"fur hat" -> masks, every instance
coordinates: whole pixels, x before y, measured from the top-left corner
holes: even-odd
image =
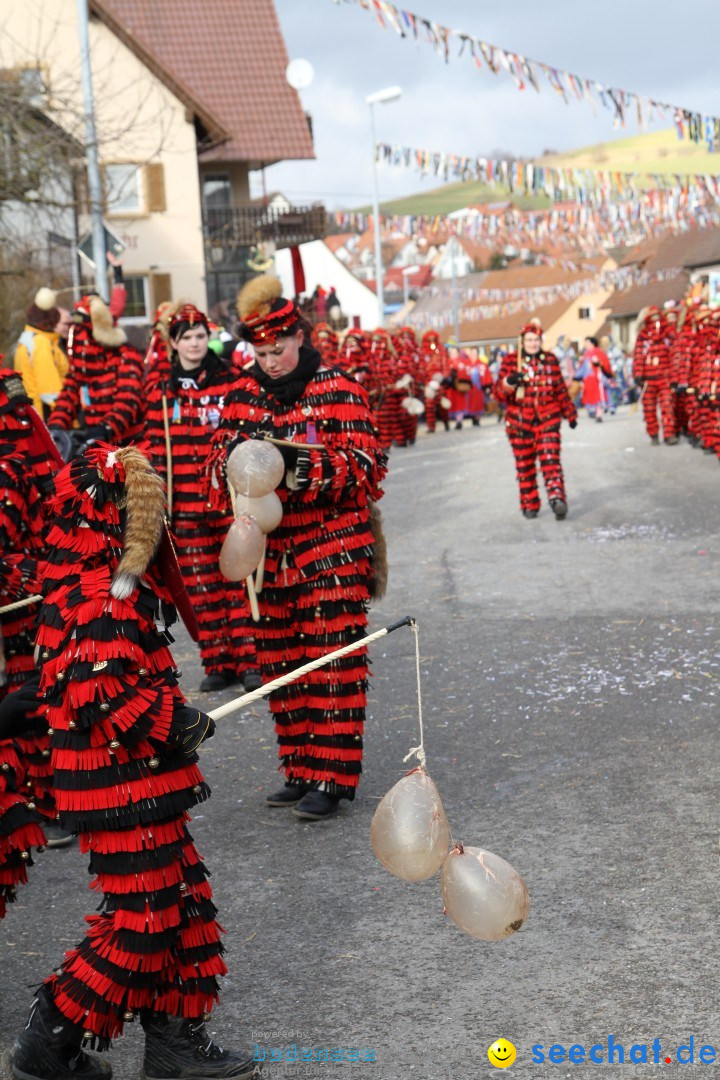
[[[110,309],[100,296],[93,296],[90,301],[90,316],[93,336],[98,343],[110,348],[118,347],[126,342],[127,338],[123,329],[115,325]]]
[[[26,309],[26,321],[32,327],[43,332],[53,332],[60,318],[60,313],[57,307],[57,297],[55,292],[49,288],[43,287],[36,292],[32,304]]]
[[[278,336],[288,336],[298,328],[300,313],[294,301],[282,297],[282,286],[280,280],[272,275],[260,275],[247,283],[238,294],[237,308],[241,323],[240,330],[242,338],[254,345],[273,345]]]

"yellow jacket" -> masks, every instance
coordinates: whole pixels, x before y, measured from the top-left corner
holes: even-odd
[[[15,370],[20,374],[26,391],[39,415],[44,418],[49,414],[61,389],[69,367],[67,358],[59,344],[59,335],[54,332],[43,331],[26,324],[15,351],[14,360]]]

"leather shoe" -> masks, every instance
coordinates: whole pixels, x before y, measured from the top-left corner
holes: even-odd
[[[266,805],[274,807],[286,807],[294,805],[302,800],[309,790],[308,786],[303,784],[286,783],[283,788],[276,792],[266,796]]]
[[[310,790],[293,809],[294,815],[307,820],[322,820],[336,813],[339,807],[339,797],[320,790]]]

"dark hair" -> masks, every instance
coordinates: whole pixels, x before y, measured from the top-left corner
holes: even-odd
[[[189,330],[201,327],[205,330],[209,338],[210,332],[208,327],[203,321],[196,321],[192,323],[188,320],[183,320],[175,325],[169,332],[169,336],[172,341],[177,341]]]
[[[594,347],[598,347],[599,343],[598,339],[592,336],[587,335],[585,339],[591,342],[591,343]]]

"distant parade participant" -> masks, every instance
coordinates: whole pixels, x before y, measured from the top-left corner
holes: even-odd
[[[463,422],[469,411],[469,394],[472,387],[471,366],[465,353],[460,348],[452,338],[447,344],[448,366],[447,388],[446,392],[450,402],[449,412],[450,418],[455,420],[455,430],[462,430]]]
[[[688,300],[681,307],[674,337],[670,349],[671,377],[671,388],[676,396],[676,417],[678,433],[686,435],[695,446],[699,443],[698,426],[696,376],[701,326],[700,317],[702,310],[696,301]]]
[[[13,366],[20,376],[33,406],[40,417],[47,419],[57,399],[68,371],[68,360],[61,346],[57,329],[61,316],[55,292],[48,288],[41,288],[36,293],[32,303],[26,311],[26,324],[15,349]]]
[[[163,483],[136,447],[117,448],[101,443],[81,453],[57,475],[51,507],[52,524],[38,635],[41,703],[51,730],[53,784],[62,823],[79,833],[81,849],[89,854],[93,889],[103,897],[80,944],[69,951],[36,992],[29,1016],[12,1049],[9,1071],[14,1080],[109,1080],[111,1068],[84,1049],[107,1050],[128,1021],[137,1019],[145,1032],[144,1078],[207,1080],[255,1075],[251,1053],[227,1051],[214,1044],[204,1024],[218,999],[218,980],[227,970],[207,871],[188,831],[190,811],[210,795],[195,752],[214,729],[212,719],[185,703],[168,646],[175,609],[162,562],[165,502]]]
[[[398,389],[396,384],[399,380],[397,360],[392,345],[389,333],[384,328],[378,328],[372,333],[369,360],[369,371],[366,385],[372,409],[378,429],[380,445],[384,451],[389,451],[399,435],[401,426],[400,405],[403,395],[402,388]]]
[[[701,444],[706,454],[715,454],[720,458],[720,311],[707,309],[699,318],[700,330],[694,373],[697,403],[698,427]]]
[[[531,322],[521,329],[520,352],[510,352],[502,361],[494,391],[495,397],[506,409],[505,426],[515,458],[521,510],[525,518],[537,518],[541,505],[537,482],[537,466],[539,462],[552,511],[558,520],[565,518],[568,510],[561,459],[561,422],[564,417],[574,429],[577,423],[577,413],[568,393],[557,359],[542,348],[542,329],[538,322]]]
[[[375,542],[371,521],[371,506],[382,495],[380,484],[387,468],[364,389],[337,368],[329,368],[310,342],[310,329],[293,301],[282,297],[279,279],[265,275],[248,283],[237,298],[242,332],[254,347],[255,360],[228,394],[210,462],[210,501],[227,514],[230,505],[225,476],[226,461],[234,446],[248,439],[270,437],[294,443],[281,448],[287,471],[277,490],[285,511],[280,526],[268,535],[263,586],[258,598],[261,616],[255,639],[264,682],[364,636],[372,581]],[[355,795],[361,771],[368,668],[364,649],[279,690],[270,697],[286,785],[266,798],[271,807],[292,807],[301,818],[318,821],[336,812],[340,798],[351,800]]]
[[[45,561],[50,556],[47,541],[50,518],[47,502],[55,475],[63,464],[46,428],[32,406],[18,373],[0,367],[0,607],[16,603],[41,592]],[[35,731],[28,736],[16,736],[11,754],[19,755],[23,793],[45,820],[48,847],[63,846],[72,842],[73,836],[58,825],[55,804],[52,794],[49,740],[46,723],[43,731]],[[0,688],[0,699],[8,692],[22,687],[35,673],[35,629],[39,607],[35,602],[0,615],[0,641],[4,655],[4,670]],[[17,781],[17,771],[13,766],[4,771],[14,774],[3,779]],[[0,820],[0,864],[3,848],[3,824]],[[0,768],[8,763],[0,745]],[[0,867],[0,890],[2,894],[3,875]]]
[[[210,510],[203,492],[203,468],[229,391],[238,377],[209,346],[209,325],[206,315],[190,303],[174,310],[168,329],[168,360],[148,375],[143,394],[143,435],[156,470],[167,482],[173,535],[186,589],[191,599],[200,630],[200,652],[205,675],[198,689],[204,692],[216,691],[242,680],[249,691],[261,685],[256,668],[250,613],[244,588],[226,582],[219,570],[220,551],[233,515]]]
[[[582,404],[591,418],[594,414],[596,422],[602,422],[604,412],[611,407],[610,397],[607,384],[614,377],[609,358],[595,337],[587,337],[580,364],[574,374],[574,379],[582,382]]]
[[[420,358],[414,333],[411,327],[404,327],[392,338],[396,356],[396,377],[395,388],[401,392],[395,443],[400,446],[413,445],[416,440],[419,416],[424,413],[424,406],[420,402],[418,396],[422,389],[419,383],[419,364]]]
[[[434,433],[439,420],[447,430],[449,430],[449,402],[443,382],[447,375],[447,356],[438,333],[432,329],[423,334],[421,341],[421,360],[424,370],[424,390],[426,423],[428,432]]]
[[[339,343],[337,334],[327,323],[323,322],[318,324],[313,328],[311,344],[320,352],[324,362],[331,367],[338,363]]]
[[[481,417],[486,410],[486,395],[492,391],[493,379],[489,369],[489,360],[485,353],[481,354],[478,347],[472,346],[467,351],[468,364],[470,373],[471,386],[468,395],[468,415],[471,419],[473,426],[479,426]]]
[[[674,334],[674,324],[668,313],[654,306],[647,313],[636,339],[633,361],[633,379],[642,390],[643,415],[647,432],[653,445],[659,445],[660,422],[665,445],[678,444],[675,396],[671,386],[671,345]]]
[[[75,304],[72,327],[68,343],[69,371],[62,389],[47,420],[48,427],[66,430],[80,428],[86,441],[111,439],[119,443],[129,441],[137,434],[142,392],[143,360],[138,351],[128,344],[124,330],[115,324],[109,308],[99,295],[87,295]]]
[[[367,383],[369,372],[369,343],[365,334],[361,329],[353,327],[347,330],[337,360],[337,366],[350,375],[363,385]]]

